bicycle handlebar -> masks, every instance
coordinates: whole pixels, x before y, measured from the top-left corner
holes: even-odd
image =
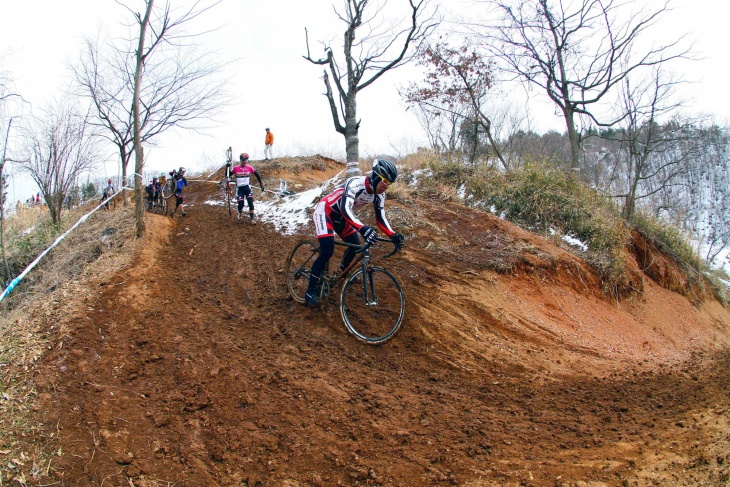
[[[403,247],[401,246],[395,245],[397,244],[390,239],[388,238],[375,237],[377,241],[387,242],[392,244],[394,248],[391,252],[387,253],[383,258],[387,258],[397,253]]]
[[[340,245],[343,245],[355,249],[355,253],[361,253],[367,250],[376,242],[386,242],[392,244],[394,248],[392,251],[383,256],[383,258],[388,258],[396,253],[401,249],[390,238],[377,237],[371,242],[363,244],[354,244],[346,242],[336,242]]]

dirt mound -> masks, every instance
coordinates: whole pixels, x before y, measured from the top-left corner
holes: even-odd
[[[601,294],[596,274],[578,257],[486,213],[425,198],[411,203],[388,201],[389,219],[408,239],[404,251],[382,263],[401,279],[407,298],[407,316],[397,337],[382,347],[365,346],[346,333],[333,298],[321,309],[305,308],[289,298],[283,275],[286,256],[297,240],[312,233],[307,226],[294,235],[280,235],[271,223],[252,224],[229,216],[213,183],[195,182],[187,189],[188,216],[178,219],[149,215],[147,244],[134,265],[85,296],[79,296],[78,311],[62,318],[64,331],[37,366],[39,429],[33,441],[52,460],[37,472],[38,485],[212,486],[447,485],[479,486],[506,485],[718,485],[729,477],[730,315],[717,301],[708,300],[697,306],[646,277],[642,296],[630,302],[611,302]],[[323,157],[305,161],[253,162],[270,188],[282,177],[302,193],[339,173],[344,167]],[[257,200],[259,208],[274,208],[276,195]]]

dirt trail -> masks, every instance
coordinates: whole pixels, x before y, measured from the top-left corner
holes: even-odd
[[[209,185],[192,185],[186,196],[192,204],[185,219],[150,215],[148,244],[133,267],[102,284],[98,299],[92,292],[58,328],[64,331],[40,365],[36,377],[44,428],[34,441],[53,451],[59,450],[41,484],[77,486],[232,486],[429,485],[502,486],[727,485],[730,469],[730,356],[728,352],[730,314],[714,301],[698,307],[647,279],[641,299],[618,304],[601,297],[595,277],[583,261],[545,241],[480,212],[422,198],[413,203],[389,202],[390,220],[408,236],[407,249],[386,264],[401,280],[407,296],[407,317],[397,338],[382,347],[363,346],[346,333],[333,299],[324,309],[307,309],[288,298],[283,271],[286,255],[299,236],[280,236],[271,224],[238,222],[221,207],[202,204],[213,192]],[[493,272],[497,258],[511,271]],[[303,185],[310,182],[288,173]]]

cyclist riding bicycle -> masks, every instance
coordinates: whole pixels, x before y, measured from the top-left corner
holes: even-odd
[[[251,166],[247,162],[249,158],[248,153],[241,153],[239,157],[240,163],[232,169],[232,175],[236,180],[238,204],[238,220],[241,220],[244,203],[247,201],[249,209],[249,215],[251,223],[255,223],[254,206],[254,199],[252,190],[250,186],[250,178],[253,174],[257,179],[263,193],[264,186],[258,172]]]
[[[183,187],[188,186],[188,182],[184,176],[186,171],[185,167],[180,167],[178,171],[171,171],[171,174],[175,182],[175,190],[174,194],[176,198],[176,205],[170,216],[173,217],[178,207],[180,207],[182,217],[186,216],[186,213],[184,209],[183,194]]]
[[[362,235],[366,243],[371,243],[375,240],[376,232],[374,228],[359,222],[352,209],[371,203],[374,207],[376,221],[378,226],[394,243],[399,250],[405,244],[403,235],[394,231],[386,219],[384,208],[386,189],[397,180],[398,171],[393,162],[380,158],[374,161],[372,171],[369,175],[352,177],[336,188],[329,194],[321,199],[314,211],[313,218],[320,247],[319,255],[312,265],[310,279],[304,300],[308,304],[317,304],[319,300],[317,286],[328,261],[334,253],[334,234],[337,233],[345,243],[360,245],[358,234]],[[344,270],[352,261],[355,256],[355,250],[348,247],[343,256],[340,266],[340,271]]]

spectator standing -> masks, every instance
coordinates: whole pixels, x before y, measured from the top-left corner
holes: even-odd
[[[102,192],[101,202],[107,201],[106,202],[103,207],[108,210],[110,209],[110,205],[108,200],[115,194],[115,192],[112,179],[108,179],[106,188]]]
[[[265,147],[264,152],[265,160],[273,159],[272,151],[272,147],[274,142],[274,136],[270,129],[266,127]]]

